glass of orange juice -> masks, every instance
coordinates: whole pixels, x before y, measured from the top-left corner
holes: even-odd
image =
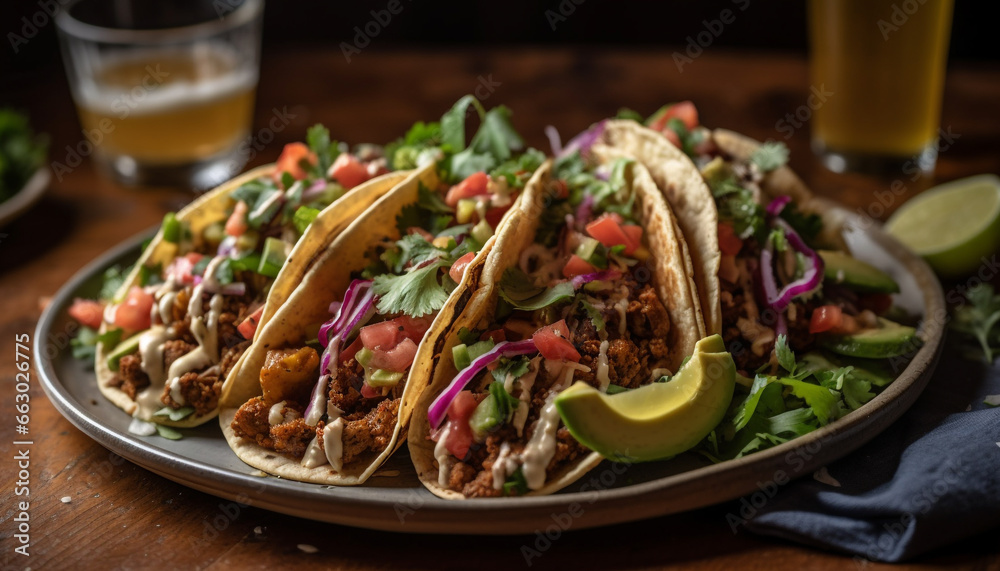
[[[831,94],[814,110],[812,125],[813,148],[829,169],[839,172],[850,170],[878,174],[897,174],[902,170],[932,174],[937,157],[942,95],[954,0],[809,0],[809,14],[811,61],[811,79],[814,87]]]
[[[78,0],[68,5],[56,18],[69,83],[87,141],[76,148],[89,151],[98,166],[120,182],[131,185],[173,185],[206,189],[226,180],[242,168],[247,159],[239,153],[239,144],[249,136],[259,69],[260,33],[263,0],[173,0],[165,3],[146,0]]]

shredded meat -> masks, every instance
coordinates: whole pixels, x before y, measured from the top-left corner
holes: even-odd
[[[364,402],[360,392],[364,378],[364,368],[352,358],[349,362],[338,367],[335,375],[332,380],[329,396],[329,401],[340,410],[348,414],[355,413]]]
[[[229,347],[223,350],[220,361],[221,377],[226,379],[239,359],[249,346],[252,343],[248,340],[231,347]]]
[[[196,415],[208,414],[217,408],[222,381],[215,367],[204,373],[189,372],[182,375],[178,382],[184,403],[177,403],[172,397],[169,383],[165,386],[161,400],[164,404],[173,408],[180,408],[184,406],[190,406],[194,407]]]
[[[284,453],[297,458],[303,456],[309,442],[323,430],[325,424],[321,422],[315,427],[308,426],[302,418],[298,418],[272,426],[268,420],[270,406],[259,396],[242,405],[234,417],[231,426],[237,436],[254,441],[262,447]],[[300,412],[300,408],[297,404],[289,402],[282,411],[290,409]]]
[[[270,434],[270,426],[268,419],[270,407],[264,401],[262,397],[255,397],[240,407],[234,417],[231,426],[237,436],[255,441],[259,445],[265,448],[274,449],[274,442]]]
[[[345,464],[368,452],[381,452],[386,448],[392,436],[398,416],[399,399],[384,399],[373,409],[359,419],[345,422],[342,435],[343,447],[343,454],[342,459]]]
[[[117,387],[129,396],[130,399],[135,400],[137,394],[147,387],[150,383],[148,376],[141,370],[141,357],[137,354],[131,354],[122,357],[119,364],[119,371],[110,381],[111,386]]]
[[[194,343],[190,343],[181,339],[175,339],[164,342],[163,346],[164,364],[165,369],[169,369],[172,363],[195,349],[199,346]]]

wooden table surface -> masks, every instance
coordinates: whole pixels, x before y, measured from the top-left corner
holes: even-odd
[[[534,543],[534,536],[467,538],[390,534],[310,522],[249,507],[234,512],[230,502],[188,489],[120,459],[77,430],[49,404],[32,369],[30,396],[31,477],[30,498],[15,496],[14,421],[15,335],[33,332],[45,296],[52,296],[71,275],[103,251],[161,220],[162,215],[194,197],[184,189],[126,189],[98,176],[88,160],[52,183],[49,194],[25,216],[0,231],[0,394],[5,422],[0,450],[0,536],[2,569],[85,568],[99,563],[101,568],[276,568],[298,564],[348,569],[525,568],[521,547]],[[805,59],[795,56],[709,51],[677,73],[668,50],[628,52],[589,49],[423,52],[365,51],[348,64],[337,49],[302,47],[264,54],[253,132],[260,134],[276,116],[288,120],[251,161],[251,166],[274,160],[284,143],[301,139],[310,124],[324,122],[336,138],[354,141],[389,141],[418,119],[434,119],[462,94],[475,92],[489,105],[503,103],[515,110],[515,122],[533,146],[548,148],[541,128],[551,123],[567,137],[625,105],[649,113],[667,101],[694,99],[706,124],[731,128],[761,139],[783,139],[775,123],[806,104],[810,93]],[[889,566],[730,530],[724,515],[739,505],[729,502],[713,508],[615,527],[567,533],[531,564],[533,568],[722,569],[885,568]],[[983,65],[955,65],[949,70],[942,124],[958,137],[939,160],[938,180],[1000,170],[1000,69]],[[67,148],[83,139],[60,68],[54,67],[0,84],[0,104],[13,104],[29,111],[37,128],[52,134],[50,160],[67,163]],[[825,173],[808,151],[808,128],[802,127],[787,141],[792,150],[791,164],[818,191],[878,217],[879,195],[896,207],[901,200],[886,193],[892,181]],[[995,535],[983,535],[893,568],[1000,569]],[[30,499],[30,558],[15,554],[15,501]],[[221,516],[229,523],[206,541],[208,527]],[[913,193],[928,182],[912,182],[901,173],[898,178]],[[305,554],[297,544],[318,546],[319,553]]]

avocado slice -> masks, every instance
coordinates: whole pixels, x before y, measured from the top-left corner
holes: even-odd
[[[138,350],[141,337],[145,330],[132,336],[118,344],[107,357],[106,362],[109,369],[112,371],[118,372],[121,358]]]
[[[608,458],[627,459],[631,461],[648,461],[672,457],[697,445],[722,419],[732,399],[735,385],[735,365],[720,336],[713,335],[698,342],[691,358],[669,382],[651,384],[613,395],[605,394],[582,382],[578,382],[562,392],[555,400],[555,405],[566,427],[579,442]]]
[[[880,317],[878,328],[867,329],[851,335],[839,336],[822,336],[819,344],[836,353],[847,356],[874,359],[881,359],[893,357],[905,354],[918,347],[921,343],[920,339],[916,337],[916,330],[912,327],[902,325]]]
[[[825,264],[824,277],[826,281],[841,284],[854,291],[870,293],[896,293],[900,291],[898,284],[887,274],[871,265],[857,259],[844,252],[819,250],[818,252]]]
[[[717,191],[723,182],[730,180],[735,176],[731,167],[720,157],[716,157],[701,169],[702,177],[713,191]]]

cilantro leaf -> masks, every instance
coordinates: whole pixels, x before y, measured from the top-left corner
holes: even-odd
[[[620,119],[629,120],[637,122],[641,124],[644,123],[644,118],[641,114],[636,111],[629,108],[625,108],[623,107],[618,110],[615,117],[616,119]]]
[[[838,406],[840,395],[835,391],[819,385],[795,379],[778,377],[775,381],[791,389],[792,394],[804,400],[816,416],[822,426],[839,417]]]
[[[768,141],[759,147],[751,156],[749,160],[762,172],[769,172],[785,165],[788,161],[789,153],[787,146],[780,142]]]
[[[538,150],[533,148],[529,148],[523,153],[516,157],[508,159],[494,168],[489,174],[494,178],[505,178],[509,187],[517,189],[523,188],[532,175],[541,165],[545,160],[545,154]]]
[[[527,493],[529,490],[526,479],[520,466],[516,471],[508,477],[507,481],[503,485],[503,494],[506,496],[521,496]]]
[[[131,266],[114,265],[105,270],[102,277],[102,283],[98,299],[111,300],[124,283],[131,270]]]
[[[518,378],[524,375],[529,371],[530,365],[530,359],[523,355],[514,357],[503,357],[498,361],[498,365],[492,372],[494,378],[501,383],[501,388],[508,375],[514,378]],[[516,409],[516,402],[514,405]]]
[[[424,229],[435,235],[447,229],[453,218],[454,209],[448,206],[437,192],[430,190],[421,183],[418,188],[418,198],[417,202],[409,204],[403,207],[396,219],[396,225],[401,235],[406,235],[409,228],[416,227]]]
[[[499,296],[517,309],[531,311],[537,310],[553,304],[571,299],[574,295],[574,289],[571,282],[561,282],[552,287],[537,286],[530,277],[517,267],[509,267],[504,273],[499,285]]]
[[[795,202],[790,202],[781,210],[780,217],[783,219],[808,243],[812,242],[822,230],[823,226],[822,218],[818,214],[812,213],[805,213],[800,210]]]
[[[585,296],[578,294],[576,299],[593,324],[596,331],[600,332],[605,330],[606,322],[601,312],[594,307],[586,298]]]
[[[417,265],[425,261],[446,256],[448,251],[435,246],[419,234],[410,234],[405,236],[396,242],[396,247],[385,251],[381,258],[393,273],[400,273],[409,265]]]
[[[992,363],[1000,352],[1000,304],[1000,295],[994,295],[994,287],[989,284],[981,284],[968,290],[965,295],[969,303],[956,307],[951,325],[952,330],[959,334],[960,338],[978,349],[967,352],[972,355],[980,351],[982,356],[987,362]]]
[[[785,335],[778,335],[775,345],[775,352],[780,366],[788,372],[789,376],[795,376],[796,362],[794,352],[787,346],[787,339]]]
[[[318,216],[320,212],[319,209],[306,206],[301,206],[295,210],[293,217],[293,223],[298,233],[301,235],[305,233],[308,227]]]
[[[442,143],[457,151],[465,148],[466,115],[471,107],[477,110],[481,119],[485,117],[485,112],[479,100],[472,95],[465,95],[456,102],[441,118],[440,126]]]
[[[423,267],[413,267],[401,275],[383,274],[374,278],[372,290],[378,296],[377,307],[382,314],[403,313],[412,317],[420,317],[441,309],[447,300],[448,292],[439,279],[439,270],[449,266],[448,261],[439,259]]]
[[[313,167],[319,178],[325,178],[325,175],[335,159],[339,154],[336,144],[331,143],[329,131],[326,127],[320,124],[315,124],[307,130],[306,140],[310,150],[317,156],[317,164]]]

